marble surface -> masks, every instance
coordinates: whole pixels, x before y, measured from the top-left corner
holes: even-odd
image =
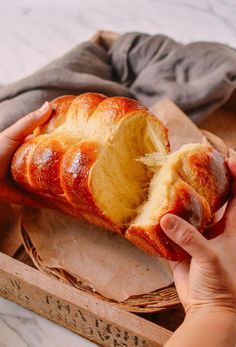
[[[45,319],[30,311],[25,309],[18,305],[0,297],[0,346],[3,347],[73,347],[91,347],[96,345],[73,333],[68,330]]]
[[[0,0],[0,21],[1,25],[0,36],[0,63],[1,69],[0,84],[6,84],[21,78],[62,54],[80,42],[91,37],[96,30],[102,29],[120,32],[131,31],[140,31],[152,33],[163,33],[183,42],[187,42],[199,40],[211,40],[226,43],[236,47],[236,0],[203,0],[199,1],[191,0],[81,0],[7,0]]]
[[[61,55],[80,42],[88,39],[99,29],[110,30],[119,32],[132,31],[140,31],[152,33],[163,33],[183,42],[187,42],[199,40],[204,41],[218,41],[236,47],[236,0],[203,0],[199,1],[191,0],[68,0],[0,0],[0,85],[8,84],[31,73],[51,60]],[[54,347],[95,346],[93,344],[59,326],[54,324],[19,306],[4,299],[0,298],[0,347]]]

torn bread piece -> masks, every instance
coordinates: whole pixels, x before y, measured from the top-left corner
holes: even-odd
[[[229,180],[228,171],[223,157],[215,150],[211,146],[202,144],[189,144],[183,146],[177,151],[168,155],[162,155],[159,153],[154,153],[147,155],[139,159],[153,169],[154,175],[150,183],[148,198],[143,204],[139,206],[137,215],[131,222],[126,234],[126,238],[144,250],[154,255],[157,254],[171,260],[180,260],[186,255],[184,251],[170,240],[161,229],[160,224],[160,220],[162,216],[168,213],[173,213],[183,218],[189,222],[203,234],[206,225],[210,222],[213,215],[224,203],[227,198],[229,187]]]

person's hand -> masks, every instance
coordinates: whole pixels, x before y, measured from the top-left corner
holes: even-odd
[[[221,228],[224,232],[213,239],[208,240],[203,236],[191,225],[182,219],[171,214],[164,216],[161,220],[161,227],[167,236],[189,253],[190,257],[179,263],[175,263],[171,264],[173,269],[174,280],[178,294],[187,314],[198,311],[204,312],[215,311],[226,312],[231,312],[236,316],[236,160],[231,159],[228,164],[232,177],[232,195],[222,220],[213,227],[215,232]]]
[[[49,118],[52,112],[52,108],[48,102],[45,102],[41,108],[27,115],[23,118],[18,121],[13,125],[7,129],[0,133],[0,202],[7,203],[12,203],[22,205],[28,205],[35,206],[37,205],[30,196],[30,195],[23,192],[18,189],[11,183],[9,178],[10,164],[13,156],[16,150],[22,143],[27,136],[31,134],[36,127],[41,125],[45,123]]]
[[[195,347],[201,346],[216,347],[231,347],[235,346],[236,338],[236,229],[236,160],[230,160],[228,164],[232,177],[232,195],[223,218],[218,223],[213,226],[211,232],[207,235],[219,235],[214,238],[209,240],[202,235],[192,226],[182,219],[171,214],[165,215],[161,220],[161,227],[167,236],[189,253],[190,257],[181,262],[175,262],[171,263],[176,287],[179,297],[185,309],[186,315],[184,321],[167,342],[166,347],[190,346]],[[219,230],[224,232],[219,234]]]

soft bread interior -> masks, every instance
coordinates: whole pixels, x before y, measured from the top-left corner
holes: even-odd
[[[109,138],[109,145],[105,147],[104,151],[92,170],[91,179],[92,188],[95,199],[104,213],[115,223],[120,225],[129,223],[129,221],[137,215],[137,208],[147,198],[148,188],[150,180],[153,175],[152,170],[142,162],[137,160],[138,158],[146,153],[158,152],[163,154],[167,153],[166,147],[163,146],[164,141],[158,133],[160,133],[156,120],[144,118],[142,113],[138,113],[124,119],[120,124],[114,135]]]
[[[177,181],[182,180],[186,183],[189,184],[187,177],[183,178],[180,174],[185,163],[185,158],[190,154],[202,150],[205,145],[199,144],[188,144],[183,146],[176,152],[164,155],[160,153],[155,153],[147,154],[139,160],[152,169],[154,173],[153,177],[150,182],[148,197],[139,207],[137,216],[131,221],[131,225],[147,226],[154,225],[156,222],[157,216],[161,216],[171,199],[170,195],[172,187],[174,186]],[[201,187],[196,187],[196,191],[201,197]]]
[[[161,213],[165,208],[170,200],[170,194],[172,185],[178,180],[178,176],[166,166],[161,168],[159,172],[155,174],[151,180],[149,188],[148,197],[139,207],[137,212],[137,216],[131,221],[131,224],[143,226],[152,225],[156,224],[156,219],[158,215],[161,215]]]

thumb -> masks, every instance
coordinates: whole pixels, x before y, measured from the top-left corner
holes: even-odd
[[[210,261],[213,256],[214,258],[213,250],[211,249],[209,241],[196,229],[190,224],[181,218],[177,216],[171,214],[167,214],[160,220],[161,227],[167,236],[178,245],[188,253],[194,258],[204,260],[208,260]]]
[[[19,120],[14,124],[10,127],[5,130],[1,133],[1,141],[2,143],[6,142],[10,142],[13,148],[15,144],[15,149],[19,146],[19,142],[20,143],[30,134],[31,134],[36,127],[41,125],[45,123],[49,118],[52,112],[52,110],[51,106],[49,102],[45,102],[41,107],[35,111],[32,112],[27,115]]]

